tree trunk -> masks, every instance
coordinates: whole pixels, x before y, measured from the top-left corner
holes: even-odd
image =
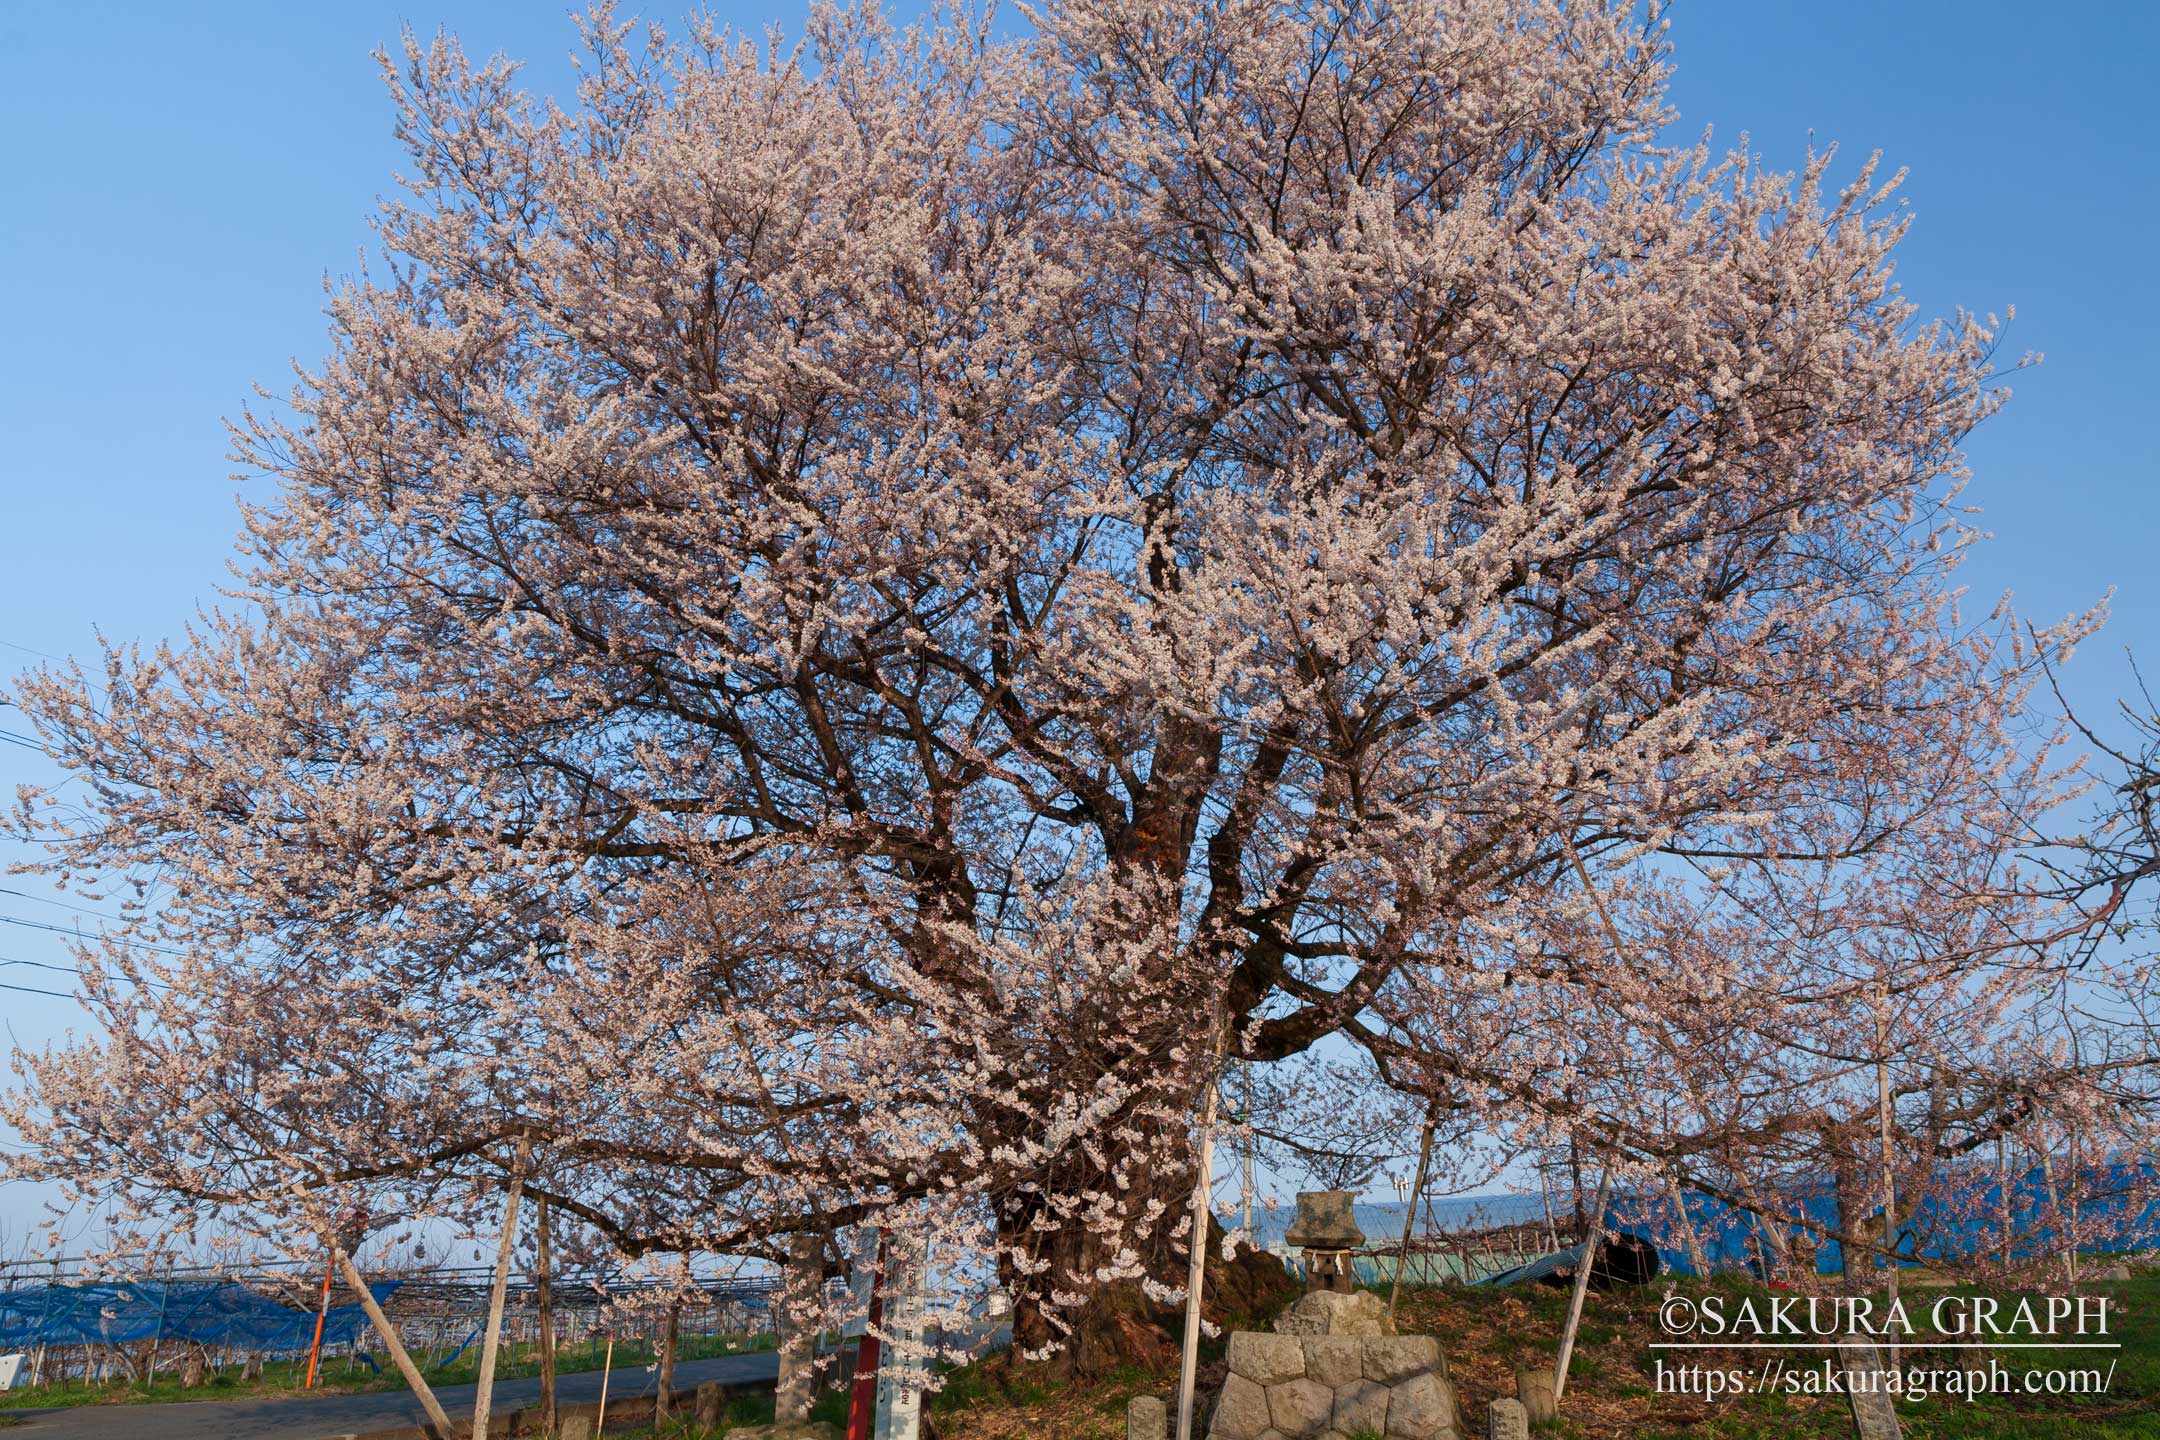
[[[679,1302],[668,1309],[659,1356],[658,1385],[655,1403],[655,1423],[664,1423],[670,1416],[674,1372],[681,1306]]]
[[[1871,1191],[1860,1176],[1858,1158],[1840,1131],[1829,1131],[1824,1133],[1838,1215],[1837,1229],[1843,1268],[1842,1288],[1849,1293],[1861,1293],[1870,1288],[1873,1259],[1864,1225],[1870,1210],[1866,1198]]]
[[[805,1421],[815,1398],[815,1370],[816,1346],[822,1318],[818,1302],[822,1281],[824,1239],[814,1233],[791,1236],[779,1310],[775,1317],[779,1363],[775,1405],[776,1421],[783,1423]]]
[[[1051,1270],[1023,1282],[1009,1260],[1001,1264],[1001,1281],[1014,1296],[1013,1329],[1015,1352],[1056,1350],[1048,1363],[1060,1373],[1093,1379],[1121,1366],[1136,1365],[1159,1374],[1176,1366],[1182,1306],[1153,1301],[1137,1280],[1090,1284],[1082,1279],[1109,1265],[1125,1241],[1105,1239],[1075,1223],[1037,1232],[1030,1229],[1043,1207],[1040,1195],[1017,1197],[1000,1211],[1001,1228],[1038,1263],[1048,1261]],[[1298,1287],[1278,1256],[1246,1248],[1228,1263],[1221,1258],[1226,1231],[1210,1213],[1203,1316],[1224,1328],[1265,1316],[1294,1296]],[[1169,1239],[1169,1232],[1190,1214],[1192,1174],[1190,1167],[1152,1179],[1166,1205],[1155,1235],[1133,1243],[1157,1284],[1183,1290],[1190,1258],[1183,1242]],[[1082,1309],[1048,1313],[1038,1296],[1055,1290],[1078,1291],[1090,1297]]]

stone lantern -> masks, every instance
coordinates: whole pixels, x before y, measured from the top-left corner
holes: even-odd
[[[1308,1292],[1330,1291],[1347,1294],[1354,1289],[1354,1271],[1349,1255],[1363,1246],[1366,1238],[1353,1217],[1354,1192],[1340,1190],[1297,1193],[1295,1218],[1285,1237],[1288,1245],[1300,1249],[1305,1266]]]

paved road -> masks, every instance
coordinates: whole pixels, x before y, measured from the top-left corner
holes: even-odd
[[[2,1413],[24,1417],[28,1423],[0,1430],[10,1440],[261,1440],[307,1440],[424,1422],[424,1411],[409,1391],[397,1391],[283,1399],[88,1406]],[[678,1390],[712,1380],[734,1385],[776,1381],[778,1357],[769,1351],[679,1363],[674,1372]],[[537,1378],[497,1381],[492,1406],[497,1415],[538,1402]],[[636,1368],[614,1370],[608,1384],[609,1400],[650,1394],[657,1386],[657,1372]],[[566,1373],[558,1377],[558,1400],[564,1404],[599,1400],[601,1371]],[[440,1387],[435,1391],[448,1415],[470,1419],[476,1388],[470,1384]]]

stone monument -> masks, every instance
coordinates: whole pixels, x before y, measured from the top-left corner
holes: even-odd
[[[1557,1405],[1553,1375],[1550,1370],[1542,1367],[1524,1367],[1516,1371],[1516,1398],[1523,1406],[1530,1423],[1541,1424],[1551,1422],[1557,1415]]]
[[[1283,1440],[1287,1437],[1341,1440],[1360,1434],[1381,1434],[1392,1440],[1462,1440],[1454,1394],[1435,1338],[1427,1336],[1298,1335],[1239,1332],[1232,1334],[1227,1358],[1228,1374],[1207,1433],[1211,1440]]]
[[[1893,1397],[1890,1393],[1888,1367],[1882,1351],[1870,1335],[1848,1334],[1841,1343],[1840,1352],[1856,1440],[1900,1440],[1902,1432]]]

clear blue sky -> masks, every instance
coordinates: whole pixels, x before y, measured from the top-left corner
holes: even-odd
[[[371,52],[404,22],[456,31],[470,50],[526,58],[531,85],[559,90],[576,37],[566,8],[429,0],[206,4],[22,4],[0,7],[0,131],[8,145],[0,170],[0,673],[45,653],[87,653],[94,633],[151,640],[174,635],[223,582],[236,517],[220,418],[236,413],[258,382],[282,394],[291,361],[320,355],[322,276],[351,270],[368,237],[364,222],[398,162]],[[2125,645],[2160,669],[2160,491],[2155,488],[2155,267],[2160,188],[2142,92],[2160,42],[2160,11],[2138,5],[1691,0],[1675,8],[1677,134],[1749,139],[1778,168],[1797,166],[1812,135],[1853,163],[1874,148],[1913,172],[1905,193],[1917,217],[1899,275],[1925,311],[2018,309],[2005,350],[2046,352],[2005,413],[1974,440],[1972,499],[1997,537],[1967,571],[1980,610],[2008,588],[2026,614],[2050,620],[2117,590],[2112,623],[2068,675],[2075,702],[2096,713],[2129,688]],[[6,1031],[34,1043],[81,1021],[71,1002],[0,990]],[[0,959],[66,963],[59,936],[0,923]],[[742,26],[798,22],[800,4],[735,0],[715,12]],[[51,773],[40,755],[0,742],[0,790]],[[70,911],[0,893],[0,916],[65,924]],[[66,989],[65,975],[0,965],[0,982]],[[0,1192],[0,1230],[19,1233],[26,1197]],[[24,731],[20,714],[0,708],[0,730]]]

